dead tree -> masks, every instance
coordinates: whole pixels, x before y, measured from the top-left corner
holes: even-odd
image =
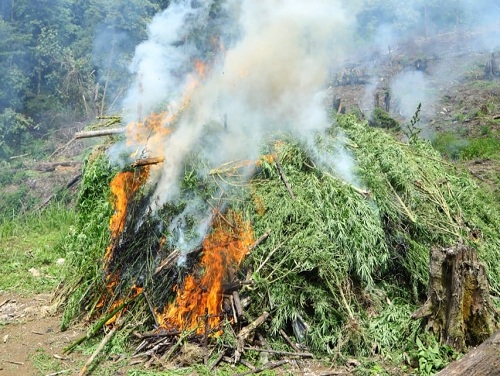
[[[484,265],[478,261],[476,249],[461,244],[457,246],[445,249],[441,248],[431,249],[429,281],[427,299],[426,303],[411,316],[415,319],[426,318],[428,328],[439,335],[441,341],[459,351],[463,350],[467,346],[476,346],[484,341],[495,331],[498,314],[490,300],[489,287]]]
[[[497,65],[495,55],[494,53],[491,53],[489,60],[486,64],[485,67],[485,78],[488,79],[492,79],[499,74]]]

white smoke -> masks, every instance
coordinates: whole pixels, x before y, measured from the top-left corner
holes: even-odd
[[[356,2],[321,0],[311,0],[306,3],[301,0],[238,1],[230,0],[224,3],[223,11],[230,24],[224,26],[238,37],[214,58],[207,59],[205,50],[200,44],[191,42],[193,32],[198,32],[204,23],[210,22],[212,1],[201,2],[181,1],[174,3],[154,19],[149,28],[149,39],[137,47],[131,70],[138,76],[123,105],[130,111],[128,119],[133,120],[154,110],[163,103],[169,102],[171,109],[183,101],[183,96],[192,83],[195,59],[209,61],[212,66],[193,92],[188,107],[182,111],[172,134],[165,139],[162,153],[166,157],[156,191],[153,211],[178,194],[182,161],[189,152],[195,150],[211,159],[214,164],[230,160],[254,158],[264,135],[278,131],[286,131],[303,138],[312,137],[313,132],[323,130],[330,125],[323,103],[323,86],[327,78],[328,69],[332,61],[344,55],[351,44],[351,29],[355,21]],[[216,139],[216,143],[200,142],[207,133]],[[227,119],[227,131],[223,126],[223,118]]]

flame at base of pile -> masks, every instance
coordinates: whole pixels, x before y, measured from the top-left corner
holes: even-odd
[[[199,264],[194,273],[187,276],[181,285],[175,286],[176,298],[163,312],[157,312],[157,320],[163,330],[194,330],[198,333],[203,333],[207,331],[219,331],[216,329],[221,322],[222,312],[223,285],[233,281],[238,267],[244,258],[254,238],[250,224],[242,220],[240,215],[230,211],[226,217],[219,216],[213,223],[213,232],[203,241],[203,253]]]

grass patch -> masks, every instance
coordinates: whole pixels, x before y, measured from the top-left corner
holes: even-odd
[[[467,145],[467,141],[461,138],[453,132],[445,132],[437,135],[432,142],[432,146],[443,156],[451,160],[456,160],[460,159],[460,155],[462,151]]]
[[[3,219],[0,223],[0,290],[8,291],[13,290],[24,293],[38,293],[48,291],[55,287],[61,278],[62,268],[55,261],[66,256],[57,246],[68,232],[70,227],[75,221],[75,213],[58,204],[53,204],[44,211],[32,213],[11,219]],[[36,276],[36,271],[41,274]]]
[[[478,159],[482,158],[495,159],[500,159],[500,139],[495,137],[481,137],[483,138],[472,139],[464,146],[460,152],[461,159],[466,160]]]
[[[49,354],[42,348],[38,348],[30,357],[34,367],[42,374],[49,374],[55,372],[59,372],[64,370],[64,364],[60,361],[54,358],[53,354]]]

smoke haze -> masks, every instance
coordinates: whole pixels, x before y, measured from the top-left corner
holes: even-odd
[[[177,195],[179,191],[178,183],[185,156],[195,149],[215,165],[224,161],[253,158],[257,157],[258,147],[265,135],[279,131],[286,131],[304,139],[312,136],[313,132],[323,130],[330,125],[324,106],[324,84],[327,79],[329,66],[348,52],[352,41],[351,30],[355,25],[356,4],[338,1],[314,0],[304,5],[303,1],[286,1],[275,0],[266,2],[244,1],[226,1],[218,14],[229,33],[213,34],[201,42],[196,33],[211,33],[203,27],[212,22],[214,2],[178,1],[154,18],[149,27],[149,39],[137,47],[131,69],[137,79],[129,91],[124,103],[129,121],[137,120],[166,105],[168,117],[176,116],[173,131],[161,145],[162,150],[148,150],[153,155],[166,155],[156,191],[153,210]],[[205,65],[201,70],[198,66],[201,62]]]
[[[172,133],[141,151],[152,156],[166,156],[161,170],[153,175],[157,184],[152,207],[153,211],[178,195],[180,176],[186,156],[195,150],[215,166],[226,161],[256,158],[259,144],[266,135],[281,131],[289,132],[311,145],[314,133],[324,131],[331,123],[325,109],[325,86],[331,78],[330,72],[363,51],[372,51],[377,56],[391,56],[404,41],[415,43],[436,33],[464,28],[467,24],[479,24],[494,31],[480,34],[472,40],[474,49],[488,44],[489,48],[498,47],[498,4],[489,0],[450,2],[431,6],[416,1],[400,2],[328,0],[292,1],[275,0],[261,1],[176,1],[153,19],[148,28],[148,39],[137,47],[130,69],[135,79],[123,103],[128,122],[140,121],[154,111],[166,111],[163,127],[171,127]],[[435,79],[431,74],[411,68],[398,73],[389,80],[379,76],[374,65],[362,101],[369,112],[373,107],[373,94],[382,84],[391,94],[396,112],[405,119],[411,118],[420,102],[425,111],[431,109],[438,98],[432,89]],[[338,157],[331,160],[340,178],[357,185],[353,172],[354,162],[349,152],[340,144]],[[413,52],[417,57],[418,47]]]

